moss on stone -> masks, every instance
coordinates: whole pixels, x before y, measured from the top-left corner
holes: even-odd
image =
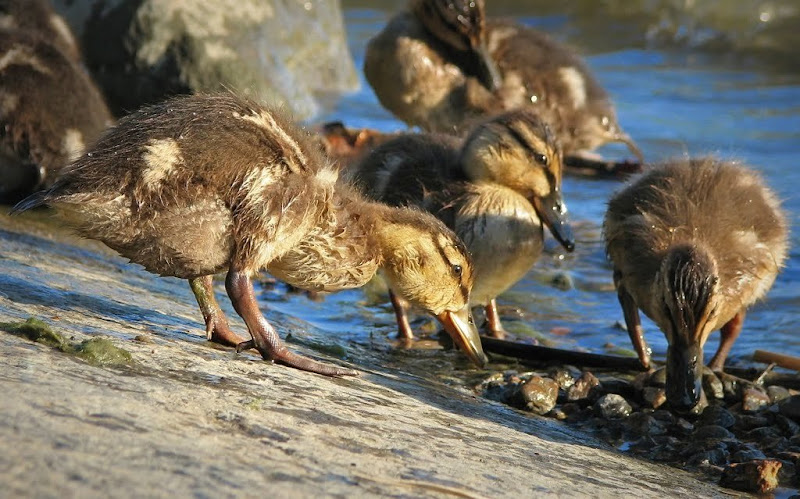
[[[62,336],[51,329],[49,325],[42,321],[33,317],[29,317],[26,322],[16,322],[0,323],[0,329],[15,335],[25,337],[32,341],[48,345],[63,351],[68,351],[71,347]]]
[[[130,364],[132,361],[132,355],[127,351],[114,345],[111,341],[103,338],[92,338],[79,343],[74,349],[76,355],[82,358],[91,364],[103,366],[117,366]]]

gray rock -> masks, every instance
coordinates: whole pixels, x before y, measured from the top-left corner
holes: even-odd
[[[606,394],[598,399],[594,406],[596,412],[603,417],[607,419],[619,419],[628,417],[632,413],[632,408],[628,402],[620,395],[611,393],[613,394]]]
[[[800,395],[794,395],[782,401],[779,405],[779,410],[781,414],[787,417],[792,419],[797,422],[800,422]]]
[[[764,408],[770,404],[770,397],[763,391],[757,388],[749,387],[742,390],[742,410],[745,412],[756,412]]]
[[[735,463],[739,463],[759,459],[766,459],[766,455],[760,450],[756,449],[746,449],[735,452],[731,456],[731,462]]]
[[[575,401],[585,399],[588,397],[592,389],[600,384],[599,380],[590,372],[587,371],[582,373],[582,374],[569,389],[567,395],[567,399],[570,401]]]
[[[563,368],[554,368],[548,373],[549,377],[558,383],[559,387],[563,390],[568,390],[575,382],[575,378],[571,372],[567,369]]]
[[[781,386],[774,385],[767,387],[767,394],[769,395],[771,403],[777,403],[783,401],[791,396],[789,390]]]
[[[555,407],[559,388],[558,384],[553,379],[538,376],[534,376],[521,386],[521,394],[527,409],[537,414],[542,415],[547,413]]]
[[[736,418],[733,413],[721,405],[714,405],[708,407],[699,418],[699,424],[704,425],[716,425],[728,429],[733,427],[736,422]]]
[[[692,435],[692,438],[697,441],[702,440],[707,440],[716,441],[728,439],[735,439],[735,435],[723,427],[716,425],[704,425],[696,428]]]
[[[321,108],[320,97],[358,89],[358,78],[347,45],[339,0],[226,0],[210,2],[205,0],[57,0],[54,5],[68,20],[82,41],[87,65],[103,88],[112,108],[118,113],[161,99],[169,94],[230,89],[259,101],[285,104],[296,119],[314,116]]]
[[[648,406],[654,409],[661,407],[666,401],[666,393],[663,387],[648,386],[643,389],[642,393],[642,397],[647,405]]]

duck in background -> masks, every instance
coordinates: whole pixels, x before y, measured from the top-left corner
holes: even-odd
[[[611,99],[582,60],[575,52],[538,31],[511,21],[486,18],[484,0],[410,0],[408,10],[392,18],[383,31],[370,40],[366,50],[364,69],[366,77],[382,105],[410,126],[418,126],[428,131],[456,133],[469,129],[474,119],[517,108],[532,108],[551,126],[566,155],[584,157],[591,151],[608,142],[623,142],[641,162],[641,152],[629,136],[621,130]]]
[[[62,167],[80,156],[114,120],[100,92],[82,65],[77,46],[66,24],[45,2],[38,0],[0,1],[0,202],[14,202],[37,189],[50,185]]]
[[[776,197],[756,173],[742,166],[711,158],[677,160],[654,166],[610,199],[604,225],[606,249],[614,269],[614,279],[629,334],[643,366],[650,367],[650,359],[639,318],[639,308],[655,322],[668,338],[666,397],[673,409],[683,413],[695,410],[702,396],[703,347],[711,332],[721,328],[720,344],[708,367],[722,372],[726,357],[740,332],[747,307],[766,295],[787,257],[788,245],[787,222]]]
[[[463,240],[472,256],[475,280],[470,300],[471,304],[485,306],[488,330],[494,337],[504,337],[504,331],[497,310],[496,297],[521,279],[538,259],[543,249],[543,229],[545,225],[568,252],[574,249],[574,240],[566,218],[566,209],[561,192],[562,158],[557,139],[546,124],[531,110],[522,109],[497,116],[477,126],[464,141],[454,136],[431,134],[405,134],[379,145],[350,172],[370,197],[395,206],[416,206],[437,216]],[[405,304],[396,296],[392,296],[401,337],[413,338],[405,312]]]
[[[99,240],[152,273],[188,279],[202,312],[209,339],[243,348],[255,347],[264,358],[307,371],[334,376],[356,374],[352,370],[324,364],[289,351],[260,312],[250,277],[263,268],[288,283],[303,289],[330,291],[361,286],[380,269],[394,292],[438,317],[455,342],[478,365],[487,362],[467,304],[473,280],[472,264],[465,246],[446,226],[428,213],[407,208],[396,208],[366,200],[344,183],[337,183],[337,172],[326,162],[308,135],[277,113],[229,94],[182,96],[140,110],[124,118],[63,173],[49,190],[36,193],[14,207],[16,212],[47,204],[59,210],[82,236]],[[226,289],[237,313],[244,319],[252,339],[246,342],[232,331],[213,294],[212,275],[227,270]]]

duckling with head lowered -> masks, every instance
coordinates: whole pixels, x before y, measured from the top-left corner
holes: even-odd
[[[328,375],[350,375],[354,371],[324,364],[290,352],[258,309],[250,276],[263,268],[292,285],[305,289],[330,291],[363,285],[380,268],[394,291],[438,317],[459,346],[479,365],[486,361],[469,314],[468,298],[472,282],[471,262],[465,247],[451,231],[429,214],[416,210],[394,208],[364,199],[345,185],[337,183],[336,171],[327,165],[308,136],[275,112],[229,94],[183,96],[141,109],[123,119],[63,173],[51,189],[35,194],[14,207],[17,212],[47,203],[65,214],[83,236],[98,240],[154,273],[188,279],[205,319],[208,337],[222,343],[256,347],[263,357],[300,369]],[[237,313],[242,317],[253,340],[246,342],[232,332],[214,297],[211,275],[227,270],[226,289]]]
[[[468,128],[475,118],[522,107],[531,107],[552,127],[566,155],[575,155],[590,151],[608,142],[624,142],[641,162],[641,152],[619,125],[611,99],[580,57],[571,50],[540,32],[511,21],[486,18],[484,0],[410,0],[408,11],[398,14],[367,46],[364,68],[366,77],[383,106],[410,125],[419,126],[426,130],[450,133]]]
[[[713,370],[721,370],[732,345],[740,333],[746,309],[767,293],[787,256],[787,222],[776,197],[762,182],[757,174],[741,166],[711,158],[673,161],[653,167],[612,198],[604,222],[606,248],[614,268],[614,278],[629,333],[643,366],[649,367],[650,361],[638,314],[639,308],[657,324],[666,335],[669,345],[667,355],[667,400],[677,411],[688,412],[700,402],[703,347],[711,332],[721,327],[721,343],[709,365]]]
[[[469,248],[474,264],[475,281],[470,300],[472,304],[486,306],[487,327],[494,336],[503,337],[503,330],[496,308],[496,298],[525,275],[540,256],[543,246],[543,227],[547,226],[559,242],[570,252],[575,246],[567,218],[561,190],[562,158],[557,141],[547,126],[531,110],[519,110],[500,115],[477,126],[464,141],[447,135],[407,134],[380,145],[361,161],[354,174],[370,196],[396,206],[413,205],[431,212],[453,229]],[[411,333],[399,300],[392,299],[397,311],[401,336],[410,337]]]

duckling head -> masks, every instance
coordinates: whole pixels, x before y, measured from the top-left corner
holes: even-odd
[[[468,54],[471,68],[462,68],[467,70],[473,69],[475,77],[487,88],[492,92],[500,87],[502,83],[500,73],[487,47],[485,31],[485,7],[484,0],[410,0],[410,10],[430,34],[446,45],[460,52]]]
[[[428,213],[408,208],[394,209],[383,223],[375,230],[383,256],[382,272],[393,290],[411,303],[420,307],[437,317],[454,341],[476,365],[483,366],[487,362],[478,333],[471,316],[469,304],[469,296],[473,283],[473,267],[467,248],[456,235],[440,221]]]
[[[653,297],[662,305],[654,309],[661,311],[654,319],[664,332],[668,340],[666,397],[671,406],[678,412],[689,413],[699,404],[702,395],[703,345],[716,324],[718,306],[718,280],[716,264],[710,254],[702,248],[692,244],[681,244],[670,249],[662,263],[655,280]]]
[[[567,209],[562,197],[561,185],[562,179],[562,152],[556,136],[552,133],[548,125],[531,110],[521,109],[500,115],[478,126],[467,139],[462,150],[461,164],[466,175],[474,182],[486,181],[501,184],[521,194],[530,201],[542,221],[567,251],[574,250],[574,238],[567,219]]]
[[[574,112],[580,114],[573,119],[567,121],[574,124],[568,133],[572,140],[568,151],[591,151],[607,143],[623,143],[640,163],[644,164],[644,158],[642,152],[629,135],[623,131],[618,121],[613,105],[606,98],[590,103],[586,108],[577,108]]]

